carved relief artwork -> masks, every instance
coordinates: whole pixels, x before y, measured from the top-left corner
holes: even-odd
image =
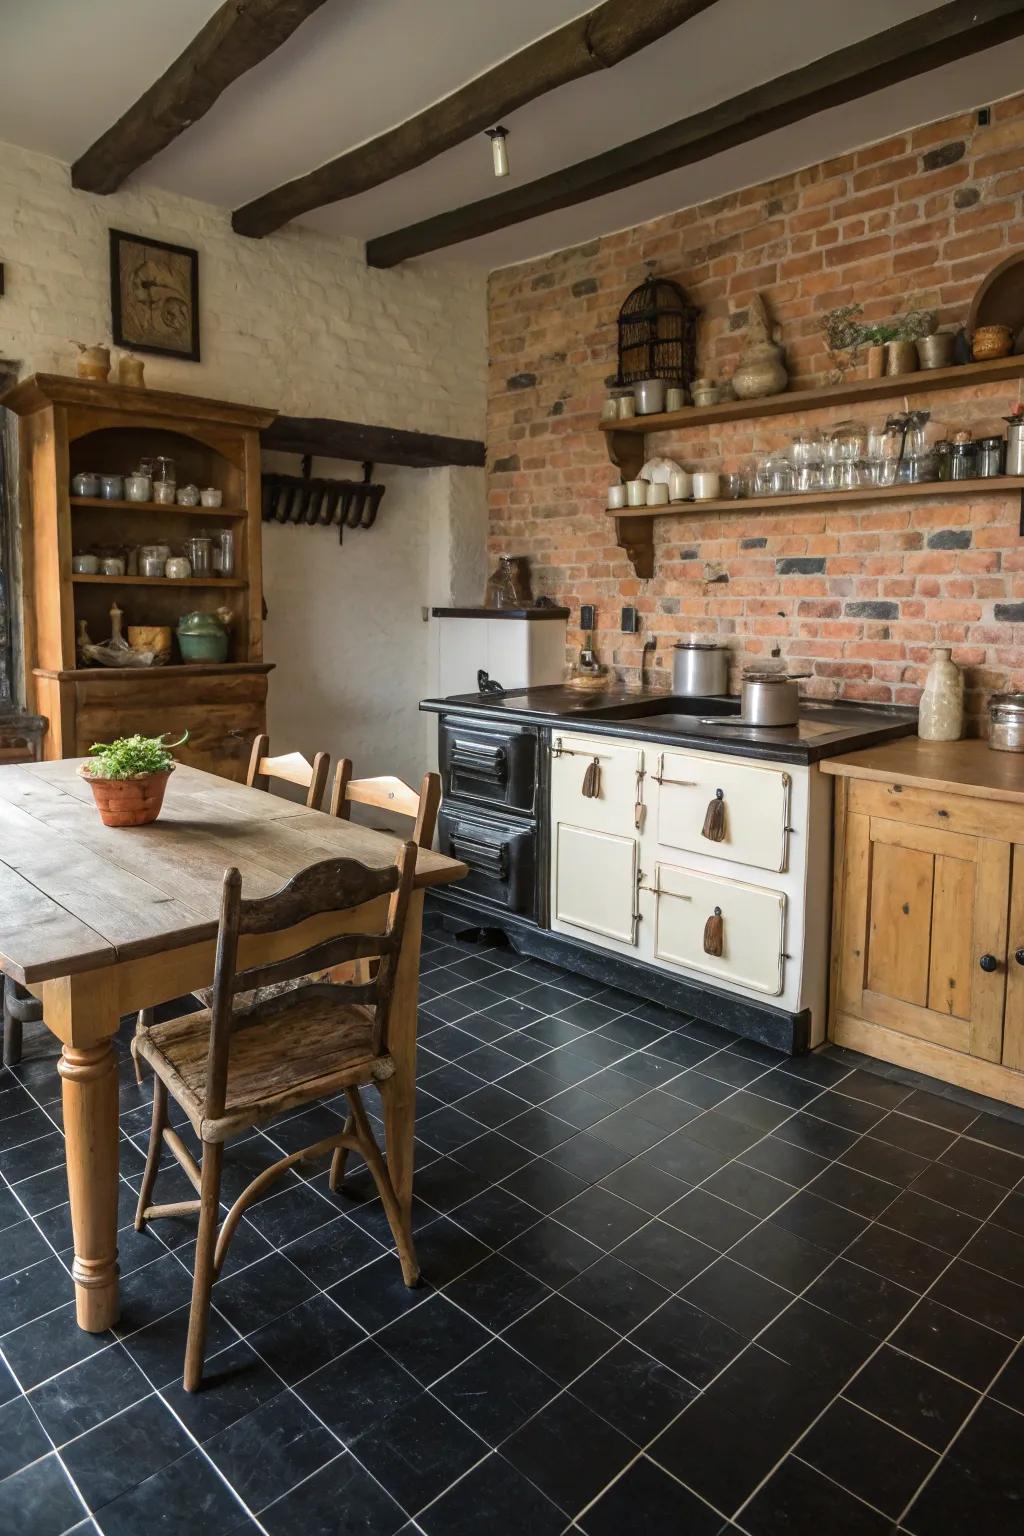
[[[111,229],[110,234],[112,329],[114,343],[135,350],[167,355],[196,362],[200,361],[198,305],[198,251]]]

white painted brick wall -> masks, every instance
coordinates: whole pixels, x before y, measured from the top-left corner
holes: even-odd
[[[482,439],[486,404],[486,281],[483,272],[452,263],[421,264],[380,272],[366,267],[360,242],[321,235],[295,226],[259,242],[234,235],[227,211],[143,186],[102,198],[71,190],[67,166],[19,148],[0,146],[0,258],[5,264],[6,294],[0,301],[0,354],[22,371],[74,372],[77,342],[110,342],[109,229],[114,227],[199,249],[202,364],[145,358],[148,385],[268,406],[290,415],[321,416]],[[414,705],[430,686],[428,631],[420,612],[425,605],[480,599],[485,568],[486,506],[482,470],[396,471],[383,466],[377,474],[389,486],[374,530],[350,532],[339,550],[336,530],[266,529],[264,573],[270,616],[266,631],[266,658],[281,663],[270,684],[270,725],[275,751],[324,749],[354,757],[357,774],[396,772],[415,779],[429,757],[427,730]],[[348,476],[359,469],[336,461],[319,461],[316,473]],[[279,465],[297,472],[297,459]]]

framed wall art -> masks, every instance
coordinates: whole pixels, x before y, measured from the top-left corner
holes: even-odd
[[[114,343],[128,349],[200,362],[198,262],[198,251],[111,228],[110,239],[112,334]]]

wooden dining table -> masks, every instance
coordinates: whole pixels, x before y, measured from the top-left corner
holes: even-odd
[[[211,984],[224,868],[239,868],[244,896],[265,897],[307,867],[326,858],[348,856],[378,868],[394,861],[399,839],[181,764],[171,775],[161,816],[150,826],[114,829],[103,826],[76,759],[0,767],[0,966],[42,1001],[44,1024],[63,1043],[57,1069],[61,1077],[69,1193],[74,1242],[73,1274],[78,1325],[91,1333],[113,1326],[119,1314],[117,1247],[119,1083],[116,1037],[121,1017]],[[462,863],[421,848],[388,1026],[395,1089],[385,1113],[386,1157],[399,1200],[407,1211],[412,1201],[416,1023],[423,898],[427,887],[459,880],[467,871]],[[383,931],[386,897],[345,912],[324,914],[282,933],[242,940],[239,964],[278,958],[337,933]]]

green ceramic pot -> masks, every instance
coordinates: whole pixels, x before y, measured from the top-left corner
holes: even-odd
[[[229,642],[229,631],[215,614],[196,611],[182,616],[177,627],[177,638],[183,661],[187,663],[222,663],[228,658]]]

